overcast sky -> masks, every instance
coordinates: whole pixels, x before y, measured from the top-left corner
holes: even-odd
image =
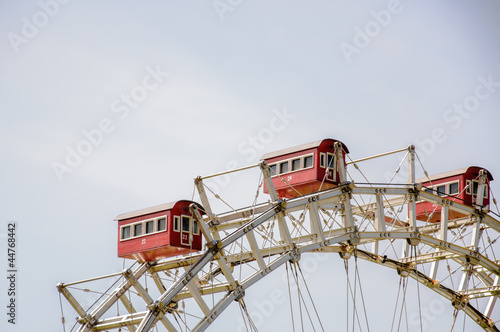
[[[413,145],[430,175],[473,165],[485,167],[496,177],[500,177],[500,60],[500,3],[494,0],[460,1],[401,0],[365,1],[123,1],[1,0],[0,5],[0,146],[2,158],[0,220],[1,252],[6,253],[7,223],[17,221],[18,306],[18,324],[13,328],[2,313],[0,323],[1,331],[62,331],[56,284],[119,271],[123,262],[116,257],[116,223],[112,219],[120,213],[192,196],[194,177],[254,163],[266,152],[330,137],[344,141],[355,159]],[[394,171],[400,157],[389,157],[387,165],[374,163],[366,171],[374,181],[388,181],[386,172]],[[0,283],[0,303],[6,302],[7,281],[2,276]],[[243,186],[237,190],[251,198],[256,187]],[[493,181],[492,190],[500,197],[500,181]],[[7,256],[0,257],[0,267],[6,272]],[[225,317],[227,323],[233,323],[235,318]],[[217,184],[223,194],[226,186]],[[331,298],[320,304],[327,307]],[[235,201],[242,206],[252,203]]]

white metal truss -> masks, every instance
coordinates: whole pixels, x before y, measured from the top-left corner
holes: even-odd
[[[243,301],[246,292],[256,283],[289,261],[297,262],[305,252],[339,253],[346,260],[354,251],[358,258],[396,270],[402,277],[410,277],[447,299],[457,310],[461,310],[486,331],[500,331],[491,318],[500,292],[500,261],[494,256],[499,244],[494,242],[500,235],[500,221],[485,208],[477,204],[472,207],[423,191],[421,185],[415,183],[415,147],[408,147],[409,176],[406,184],[359,184],[347,181],[341,149],[337,149],[336,162],[342,182],[339,187],[288,200],[279,200],[270,177],[270,171],[265,162],[259,164],[271,198],[268,202],[219,214],[213,212],[210,201],[204,188],[203,177],[196,178],[195,182],[204,210],[202,214],[194,204],[190,209],[198,222],[207,244],[204,252],[137,265],[135,269],[126,269],[123,273],[94,278],[72,283],[61,283],[57,287],[79,316],[77,320],[78,331],[106,331],[122,328],[143,332],[149,331],[159,323],[168,331],[178,331],[176,324],[184,313],[197,312],[198,318],[191,321],[190,331],[205,331],[231,303]],[[118,278],[118,283],[101,297],[94,307],[87,309],[73,295],[71,287],[108,278]],[[416,206],[425,201],[442,207],[441,222],[433,224],[418,222],[416,218]],[[461,282],[455,284],[446,282],[451,262],[462,272]],[[399,255],[381,249],[400,242],[405,254]],[[126,311],[120,314],[110,313],[119,300]],[[140,309],[131,299],[131,292],[145,302]],[[449,220],[451,210],[466,216],[459,219]],[[184,299],[194,299],[189,303],[194,308],[179,308]],[[148,288],[144,283],[147,276],[154,280],[154,288]],[[235,267],[248,266],[244,273],[234,273]],[[483,312],[475,305],[476,301],[485,301]],[[413,248],[416,255],[409,255]],[[484,193],[481,187],[477,193]]]

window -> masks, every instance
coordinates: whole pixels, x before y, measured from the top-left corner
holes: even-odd
[[[288,161],[285,162],[281,163],[280,162],[279,172],[280,174],[287,173],[288,171]]]
[[[437,186],[437,194],[438,196],[442,196],[446,195],[446,186],[444,185],[441,185]]]
[[[308,168],[313,167],[313,156],[311,155],[309,156],[305,156],[304,159],[304,168]]]
[[[467,190],[466,188],[466,193],[470,195],[471,193],[471,187],[472,185],[470,180],[466,180]]]
[[[131,231],[130,226],[125,226],[127,227],[123,227],[121,233],[121,239],[126,239],[130,238],[130,229]]]
[[[179,232],[180,230],[180,225],[179,216],[174,216],[174,231]]]
[[[292,171],[296,171],[300,169],[301,163],[301,162],[300,158],[296,159],[293,159],[291,162],[291,169]]]
[[[277,173],[277,166],[278,165],[274,164],[269,166],[270,170],[271,176],[275,176]]]
[[[433,194],[433,188],[432,187],[430,188],[425,188],[425,192],[432,194]]]
[[[161,218],[157,219],[157,231],[162,231],[166,230],[166,218]]]
[[[311,154],[295,157],[288,160],[283,160],[275,164],[269,165],[271,176],[274,176],[279,174],[283,174],[291,172],[300,171],[301,169],[312,168],[314,165],[314,155],[312,152]],[[321,163],[324,168],[326,155],[325,153],[321,153]],[[332,156],[333,159],[333,153]]]
[[[324,153],[320,153],[320,167],[324,168],[325,166],[325,157],[326,157]]]
[[[138,236],[142,235],[142,224],[138,224],[134,225],[134,236]]]
[[[149,234],[154,232],[154,220],[149,220],[151,221],[147,221],[145,225],[146,230],[146,234]]]
[[[478,190],[478,185],[479,185],[478,181],[474,180],[472,182],[472,193],[476,195]]]
[[[330,153],[328,153],[327,156],[327,164],[328,162],[327,167],[330,168],[334,168],[335,164],[334,166],[334,155]]]
[[[451,195],[458,194],[459,192],[459,182],[453,182],[448,185],[448,193]]]
[[[199,229],[197,223],[197,221],[195,220],[193,220],[193,234],[198,235],[199,235]]]
[[[191,218],[186,216],[182,216],[182,231],[185,232],[189,232],[190,230],[190,220]]]

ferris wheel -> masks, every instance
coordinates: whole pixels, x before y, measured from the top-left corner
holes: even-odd
[[[60,296],[64,331],[206,331],[230,307],[239,307],[242,324],[237,331],[267,330],[252,314],[246,299],[266,277],[280,271],[286,274],[287,294],[268,293],[276,306],[288,306],[287,330],[293,331],[329,331],[336,330],[357,331],[388,330],[394,331],[423,330],[422,321],[426,319],[421,296],[424,290],[436,295],[451,309],[448,328],[452,331],[466,321],[486,331],[499,331],[500,310],[493,310],[500,295],[500,225],[498,208],[489,184],[494,178],[487,170],[473,166],[458,170],[431,176],[422,168],[425,178],[416,179],[416,165],[421,164],[413,146],[360,160],[350,160],[347,147],[340,141],[327,139],[264,155],[259,164],[194,179],[199,203],[185,200],[118,216],[119,229],[119,256],[136,262],[122,272],[57,285]],[[345,292],[328,296],[342,303],[346,317],[344,325],[331,326],[322,315],[324,302],[315,299],[314,288],[304,274],[302,262],[307,255],[326,255],[342,263],[345,269],[337,273],[345,279]],[[364,296],[361,279],[378,278],[359,274],[358,261],[384,267],[394,275],[396,295],[383,311],[388,315],[383,326],[370,320],[370,309]],[[256,195],[245,207],[234,207],[205,182],[213,178],[230,174],[234,176],[254,170],[258,177]],[[404,153],[395,175],[406,165],[408,169],[404,183],[395,183],[394,178],[384,183],[370,182],[360,166],[364,161]],[[414,314],[420,328],[410,329],[407,304],[411,301],[418,304]],[[70,306],[78,315],[76,322],[66,322],[64,308]],[[327,284],[332,277],[318,267],[315,279]],[[216,205],[229,207],[222,212],[216,212]],[[382,288],[379,293],[382,300],[387,294]],[[417,291],[410,295],[409,287]]]

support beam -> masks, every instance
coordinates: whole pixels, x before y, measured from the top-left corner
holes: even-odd
[[[126,270],[128,271],[125,271],[124,276],[127,280],[129,280],[141,298],[145,301],[147,305],[151,305],[154,301],[147,291],[144,288],[138,281],[138,280],[130,270]],[[165,327],[166,327],[168,331],[172,332],[176,331],[175,327],[173,325],[167,318],[164,314],[163,316],[160,317],[160,320]]]
[[[209,218],[212,224],[212,225],[216,225],[220,224],[218,219],[212,211],[204,186],[202,178],[200,176],[194,179],[196,188],[197,187],[201,202],[205,213]]]
[[[490,297],[484,315],[490,318],[493,312],[493,309],[498,299],[499,294],[497,292],[497,295],[495,296]],[[497,288],[500,284],[500,280],[499,282],[500,277],[497,275],[495,278],[495,280],[493,286],[497,286]]]
[[[93,327],[92,331],[109,331],[109,330],[123,327],[127,327],[139,324],[146,314],[146,312],[139,313],[135,313],[127,315],[109,318],[101,320]],[[136,331],[132,326],[128,331]]]
[[[191,280],[186,286],[198,305],[206,316],[210,311],[209,307],[207,305],[203,299],[199,291],[200,287],[199,277],[195,276]],[[187,267],[185,267],[185,270],[187,271],[190,269]]]
[[[150,271],[150,274],[155,283],[157,287],[161,294],[162,293],[166,291],[166,288],[157,272],[155,271]]]
[[[90,331],[92,327],[107,311],[111,306],[115,304],[118,299],[132,286],[131,280],[125,278],[114,291],[104,299],[101,303],[92,313],[81,316],[83,320],[86,324],[81,326],[78,332],[86,332]],[[150,266],[150,263],[142,263],[131,273],[136,279],[143,275],[147,270]],[[124,273],[128,271],[127,269]]]
[[[201,231],[204,236],[207,243],[211,243],[215,240],[214,239],[207,224],[204,221],[199,211],[199,210],[195,204],[191,204],[189,207],[191,213],[197,222],[199,226]],[[219,240],[221,239],[216,239]]]
[[[484,219],[481,216],[477,217],[473,217],[476,221],[474,225],[472,227],[471,248],[476,251],[480,250],[479,249],[479,242],[481,237],[482,229],[482,220]]]
[[[310,216],[310,221],[311,233],[315,235],[317,241],[323,241],[326,239],[325,238],[322,225],[317,203],[313,202],[312,202],[307,206]]]
[[[120,299],[122,302],[127,311],[131,314],[137,313],[131,302],[126,296],[121,296]]]
[[[415,175],[415,146],[412,145],[408,147],[408,185],[414,185],[416,180]],[[416,202],[418,199],[418,193],[413,193],[413,195],[410,195],[410,199],[408,205],[408,209],[409,219],[408,221],[413,231],[417,231],[416,207]]]
[[[380,232],[385,233],[386,231],[386,224],[385,215],[384,211],[383,198],[382,194],[377,194],[375,195],[376,199],[375,220],[374,224],[374,228],[376,232]],[[373,253],[377,255],[378,255],[379,247],[379,241],[375,241],[374,243],[373,241]]]
[[[440,226],[439,237],[443,242],[447,242],[448,224],[449,210],[448,206],[443,206],[442,205]],[[430,276],[431,279],[436,280],[437,276],[437,273],[439,265],[439,260],[437,260],[432,263],[431,267]],[[435,251],[436,253],[440,251],[442,249],[436,248]]]
[[[271,176],[272,178],[271,172],[269,167],[265,161],[260,162],[260,166],[263,176],[266,187],[273,203],[277,203],[279,200],[279,198],[273,182]]]
[[[343,153],[343,148],[341,142],[336,142],[334,146],[335,148],[335,155],[336,163],[334,172],[338,172],[340,179],[340,184],[349,190],[343,190],[344,194],[340,196],[343,204],[342,214],[343,220],[343,225],[346,229],[354,226],[354,220],[352,211],[351,198],[351,192],[352,188],[347,185],[347,175]]]
[[[80,317],[85,317],[87,314],[85,310],[83,308],[79,303],[69,291],[66,286],[62,283],[61,283],[57,285],[57,287],[59,291],[66,299],[71,305],[73,307]]]
[[[281,202],[279,198],[272,180],[269,167],[265,161],[262,161],[260,165],[263,175],[266,186],[271,197],[273,203]],[[283,217],[284,217],[282,213],[277,214],[278,221],[278,225],[281,239],[282,242],[290,245],[293,244],[293,241],[287,225]]]
[[[258,264],[260,269],[263,270],[266,268],[266,264],[255,237],[254,229],[246,234],[247,239],[249,242],[250,247],[252,251],[252,253],[256,260]]]
[[[476,198],[473,203],[479,206],[483,206],[483,201],[484,201],[487,178],[487,171],[483,169],[482,168],[479,172],[478,185],[477,191],[475,197],[476,195]],[[474,196],[474,188],[470,188],[473,193],[473,198]]]

